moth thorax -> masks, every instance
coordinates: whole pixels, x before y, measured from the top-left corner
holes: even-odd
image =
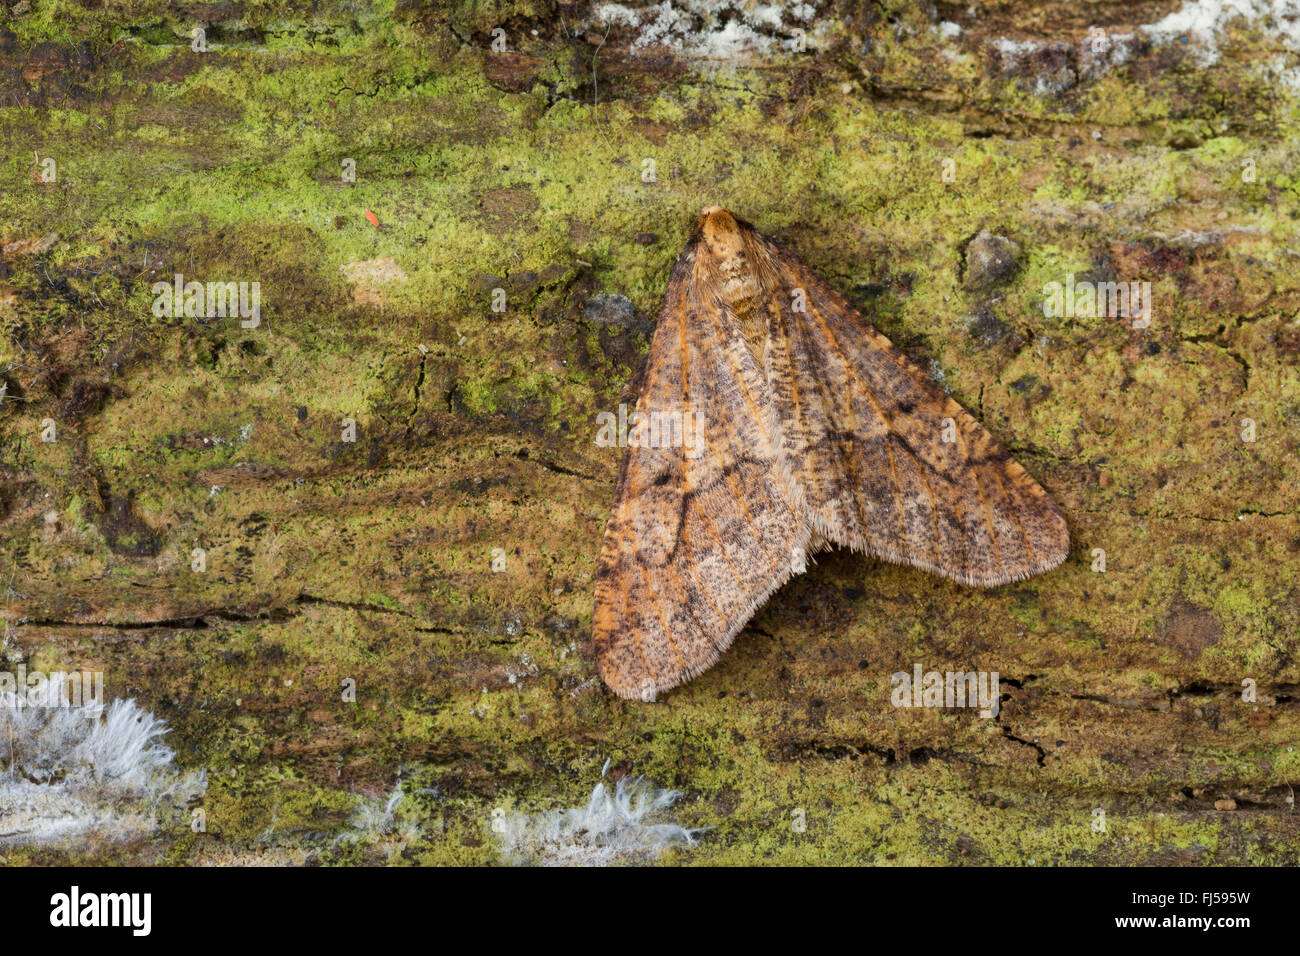
[[[705,276],[732,309],[738,312],[751,307],[762,293],[762,284],[758,275],[754,244],[746,239],[739,225],[730,213],[717,207],[708,207],[701,218],[700,228],[702,233]]]
[[[764,361],[764,345],[766,338],[766,322],[758,307],[764,298],[763,285],[758,275],[742,253],[721,264],[722,280],[720,294],[737,318],[747,346],[762,367]]]
[[[761,294],[761,285],[751,271],[747,271],[737,275],[727,277],[724,281],[721,293],[723,298],[737,315],[743,315],[752,312]]]

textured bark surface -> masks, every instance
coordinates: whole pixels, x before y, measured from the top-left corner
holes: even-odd
[[[593,21],[587,3],[320,4],[310,16],[278,3],[143,3],[22,3],[0,12],[0,163],[0,603],[7,667],[104,669],[109,697],[132,697],[167,721],[181,767],[208,770],[205,834],[176,821],[143,842],[5,846],[6,861],[473,863],[497,860],[492,812],[581,805],[604,767],[685,791],[672,812],[686,826],[713,826],[678,862],[1072,863],[1296,863],[1293,787],[1300,775],[1300,491],[1300,198],[1296,56],[1265,23],[1237,22],[1210,39],[1133,32],[1180,9],[1181,3],[820,4],[803,49],[712,61],[645,45],[636,25]],[[835,550],[775,594],[714,668],[649,705],[617,698],[600,684],[590,649],[593,576],[623,450],[595,445],[596,414],[632,405],[669,270],[701,208],[717,202],[786,244],[977,418],[1062,507],[1073,554],[1051,574],[986,591]],[[891,706],[891,674],[916,666],[1001,674],[1001,713]],[[260,282],[262,325],[227,317],[154,317],[152,284],[180,275],[200,281]],[[1044,314],[1045,286],[1073,282],[1150,281],[1153,320]],[[398,788],[398,821],[352,838],[356,808]],[[1118,40],[1094,52],[1092,26]]]

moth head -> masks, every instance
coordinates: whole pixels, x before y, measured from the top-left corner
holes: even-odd
[[[747,311],[764,291],[762,278],[768,268],[767,255],[753,229],[719,206],[708,206],[702,212],[696,229],[699,239],[696,249],[696,275],[739,312]]]

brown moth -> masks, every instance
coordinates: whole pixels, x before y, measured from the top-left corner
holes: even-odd
[[[1068,555],[1068,534],[1062,515],[1047,494],[980,424],[790,252],[718,206],[706,207],[672,272],[653,340],[596,578],[593,637],[600,674],[616,694],[645,700],[697,676],[715,662],[758,608],[816,552],[836,544],[936,573],[968,585],[995,586],[1052,569]]]

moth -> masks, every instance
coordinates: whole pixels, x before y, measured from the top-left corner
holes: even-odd
[[[649,700],[709,669],[766,600],[819,551],[836,545],[935,573],[968,585],[992,587],[1047,571],[1064,561],[1070,545],[1065,520],[1049,496],[979,423],[788,250],[719,206],[706,207],[673,269],[655,330],[596,577],[593,636],[598,668],[607,685],[622,697]]]

